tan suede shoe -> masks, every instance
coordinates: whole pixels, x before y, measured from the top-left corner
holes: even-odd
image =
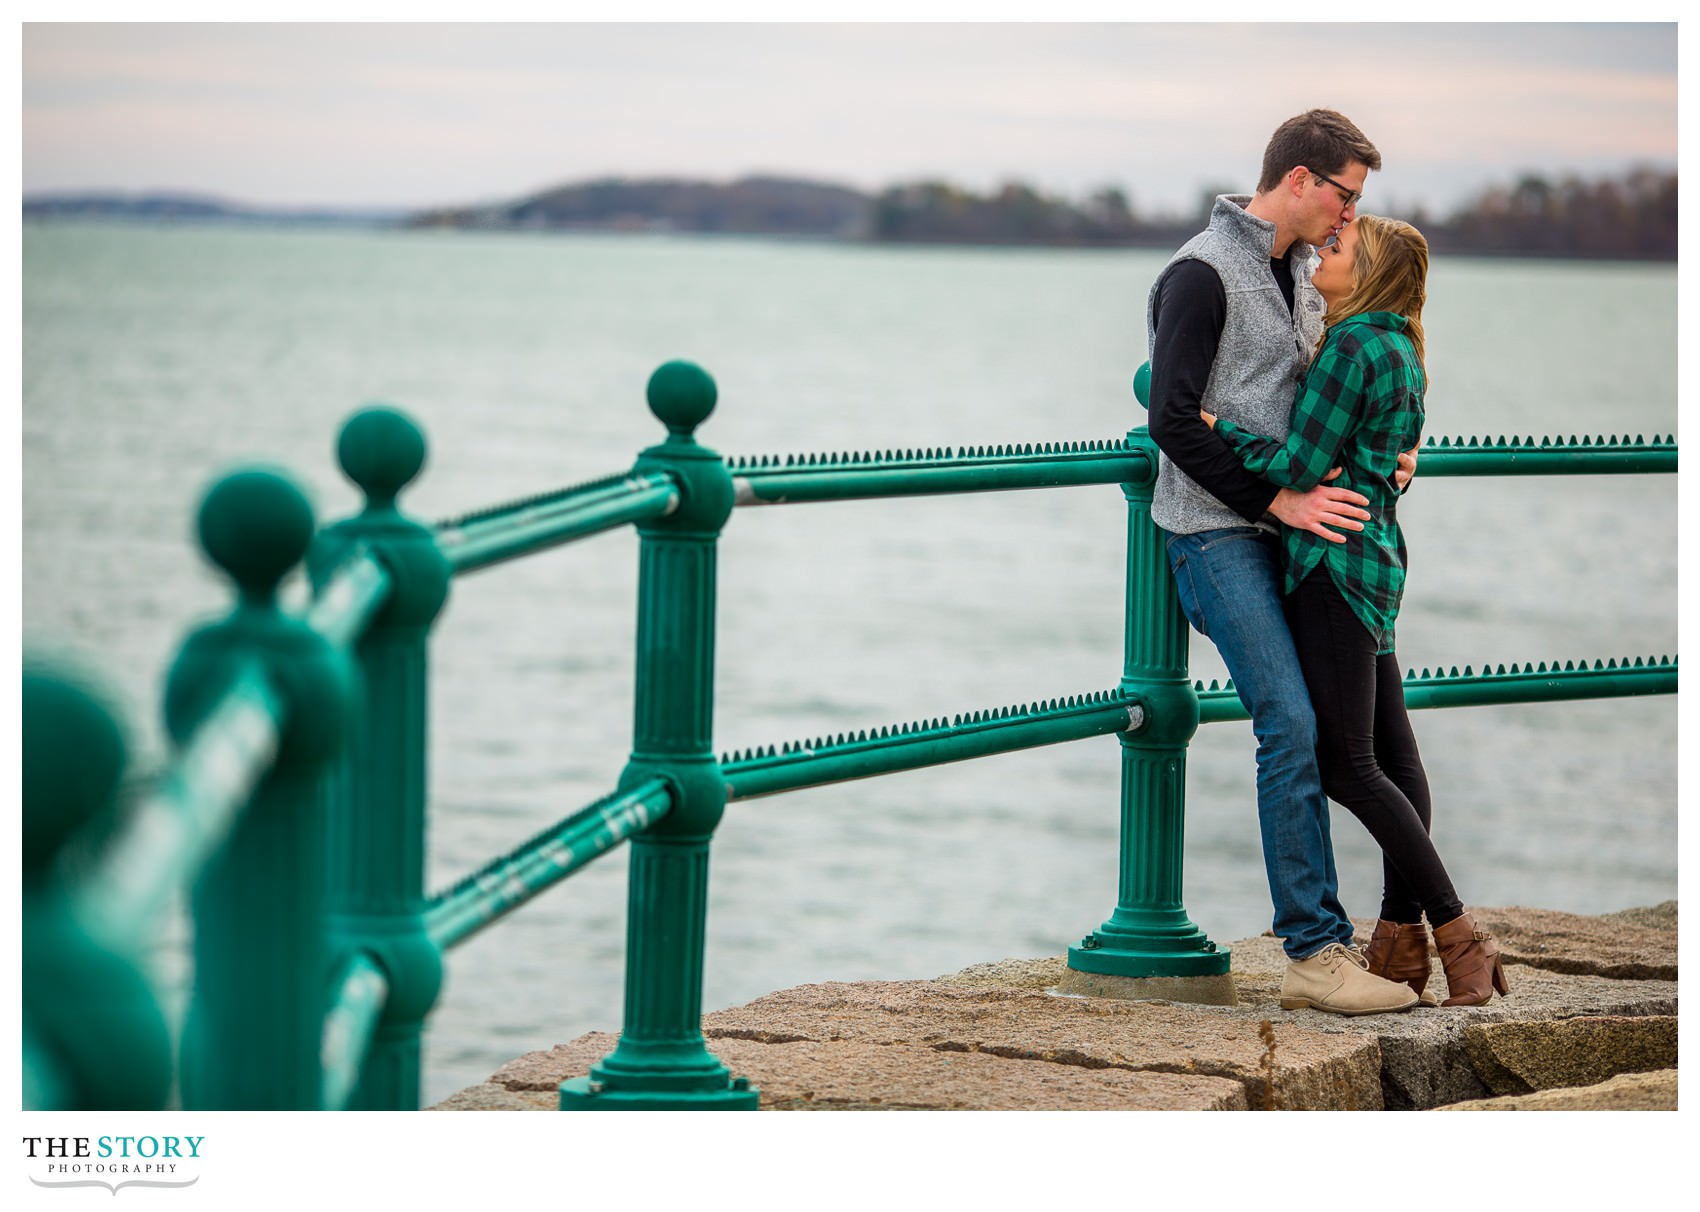
[[[1304,960],[1290,962],[1281,988],[1280,1005],[1284,1010],[1310,1008],[1348,1016],[1409,1010],[1418,1003],[1419,997],[1407,984],[1391,981],[1372,975],[1362,954],[1334,942]]]

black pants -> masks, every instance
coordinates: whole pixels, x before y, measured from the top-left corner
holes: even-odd
[[[1428,784],[1406,710],[1398,661],[1393,654],[1378,655],[1375,637],[1352,610],[1324,565],[1317,567],[1286,600],[1287,617],[1316,714],[1319,764],[1324,792],[1359,819],[1384,852],[1384,891],[1380,917],[1391,922],[1416,923],[1426,911],[1431,925],[1442,925],[1463,913],[1462,905],[1428,834],[1432,815]]]

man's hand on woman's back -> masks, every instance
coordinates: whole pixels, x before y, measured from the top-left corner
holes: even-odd
[[[1281,487],[1270,505],[1268,511],[1287,526],[1310,531],[1334,542],[1345,542],[1345,536],[1332,527],[1361,532],[1364,521],[1372,515],[1362,507],[1369,502],[1365,496],[1349,489],[1332,487],[1325,482],[1303,492]],[[1331,480],[1341,472],[1337,467],[1326,478]]]

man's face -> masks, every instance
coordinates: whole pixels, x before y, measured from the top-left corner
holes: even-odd
[[[1301,204],[1301,238],[1319,247],[1356,217],[1356,205],[1365,183],[1369,169],[1364,163],[1349,162],[1344,168],[1335,173],[1322,173],[1308,168],[1294,171],[1303,173]]]

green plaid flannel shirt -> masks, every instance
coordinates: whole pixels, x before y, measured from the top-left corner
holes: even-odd
[[[1333,543],[1309,531],[1282,527],[1288,593],[1323,562],[1355,612],[1377,639],[1379,652],[1394,652],[1394,625],[1405,581],[1406,546],[1394,512],[1399,493],[1393,480],[1399,453],[1416,445],[1423,427],[1425,376],[1406,331],[1407,320],[1394,312],[1375,312],[1350,317],[1330,329],[1322,347],[1300,382],[1286,441],[1251,434],[1221,419],[1215,429],[1253,473],[1275,484],[1303,491],[1316,486],[1335,465],[1344,470],[1330,485],[1352,489],[1367,497],[1370,516],[1361,532],[1343,531],[1345,543]]]

